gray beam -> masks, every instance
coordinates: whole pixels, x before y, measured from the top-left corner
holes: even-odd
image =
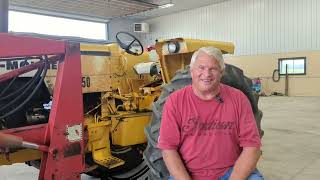
[[[9,3],[8,5],[8,0],[0,0],[0,32],[8,32],[8,9]]]

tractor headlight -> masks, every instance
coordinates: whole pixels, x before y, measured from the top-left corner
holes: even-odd
[[[175,41],[170,41],[168,44],[168,51],[170,54],[174,53],[178,53],[180,49],[180,45],[179,42]]]

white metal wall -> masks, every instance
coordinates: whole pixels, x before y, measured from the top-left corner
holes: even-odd
[[[108,30],[107,28],[108,40],[111,42],[116,42],[116,34],[120,31],[128,32],[132,34],[138,38],[139,39],[141,39],[140,34],[135,33],[133,32],[134,28],[134,25],[135,21],[123,18],[118,18],[120,19],[113,19],[108,22]]]
[[[249,55],[269,53],[287,52],[307,50],[320,50],[320,0],[231,0],[219,4],[215,4],[208,6],[147,20],[146,22],[150,23],[150,33],[142,35],[145,45],[153,44],[155,39],[172,38],[179,37],[217,40],[234,42],[236,46],[236,55]]]

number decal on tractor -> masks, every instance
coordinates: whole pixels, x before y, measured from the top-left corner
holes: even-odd
[[[90,87],[90,77],[82,77],[82,87]]]

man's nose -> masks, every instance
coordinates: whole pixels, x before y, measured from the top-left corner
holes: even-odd
[[[204,69],[203,74],[206,76],[211,76],[212,74],[211,70],[209,69]]]

